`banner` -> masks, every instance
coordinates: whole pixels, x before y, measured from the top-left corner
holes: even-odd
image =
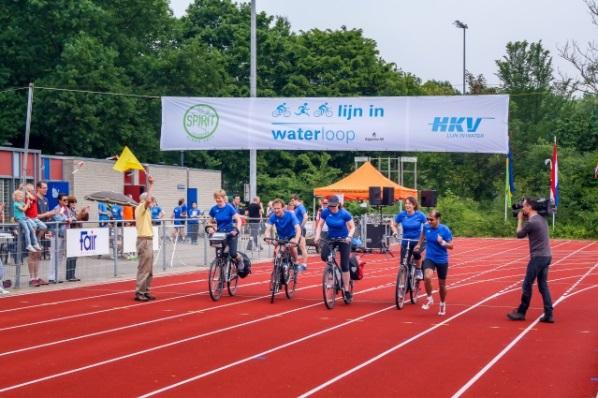
[[[81,229],[78,228],[74,229],[66,229],[66,257],[78,257],[104,255],[110,253],[109,240],[109,228],[103,228]]]
[[[309,98],[218,98],[162,97],[161,150],[222,150],[255,149],[259,150],[278,149],[283,150],[398,151],[499,153],[506,154],[508,150],[508,109],[509,97],[505,95],[466,96]]]

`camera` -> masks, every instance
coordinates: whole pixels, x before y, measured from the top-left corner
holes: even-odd
[[[536,203],[535,208],[539,215],[545,217],[550,215],[554,212],[554,208],[551,203],[549,199],[543,198],[534,199]],[[522,198],[521,200],[513,204],[512,205],[512,213],[513,217],[516,217],[523,207],[523,204],[526,198]]]

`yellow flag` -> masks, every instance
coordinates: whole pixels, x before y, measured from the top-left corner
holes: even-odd
[[[125,173],[129,169],[146,170],[127,146],[125,146],[121,154],[116,162],[113,167],[114,170]]]

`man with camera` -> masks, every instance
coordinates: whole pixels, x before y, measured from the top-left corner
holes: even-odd
[[[521,302],[518,308],[507,314],[508,318],[515,321],[520,320],[525,320],[525,315],[529,307],[532,295],[532,288],[535,278],[538,282],[538,288],[543,298],[544,314],[540,321],[546,323],[554,323],[552,302],[550,293],[547,282],[548,271],[551,260],[551,251],[548,233],[548,226],[546,221],[539,213],[540,208],[537,200],[529,198],[525,198],[522,203],[521,209],[517,214],[517,232],[516,236],[520,239],[528,236],[530,249],[530,259],[522,287],[522,291]],[[523,223],[526,218],[527,222]]]

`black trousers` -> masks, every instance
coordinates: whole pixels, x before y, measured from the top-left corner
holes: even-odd
[[[531,300],[533,283],[537,278],[538,288],[543,299],[544,314],[548,316],[552,315],[553,309],[551,297],[547,282],[548,272],[549,266],[551,262],[551,257],[532,257],[528,264],[525,278],[523,282],[522,289],[521,303],[518,309],[519,313],[525,314],[529,307]]]

